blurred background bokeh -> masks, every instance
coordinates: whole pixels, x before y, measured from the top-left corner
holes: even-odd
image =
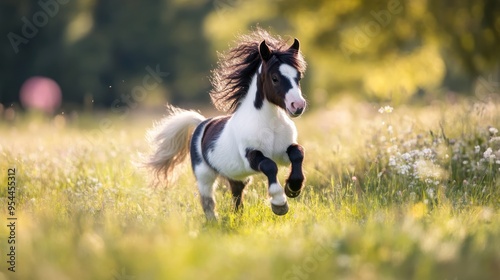
[[[474,96],[481,98],[500,93],[500,2],[496,0],[465,0],[461,1],[399,0],[316,0],[312,1],[174,0],[1,0],[0,5],[1,62],[0,67],[0,112],[4,115],[9,108],[20,111],[31,108],[53,114],[65,111],[121,110],[147,106],[162,106],[167,102],[174,103],[209,104],[210,72],[217,64],[217,51],[226,51],[238,34],[246,33],[257,25],[287,39],[298,38],[309,65],[303,84],[303,90],[312,105],[319,105],[341,96],[349,96],[365,100],[398,103],[426,101],[457,96]]]

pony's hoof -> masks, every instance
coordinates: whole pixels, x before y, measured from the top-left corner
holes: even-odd
[[[285,193],[287,197],[291,198],[295,198],[299,196],[301,192],[301,189],[300,189],[297,191],[295,191],[291,190],[288,184],[286,184],[284,190]]]
[[[286,201],[285,204],[280,206],[276,205],[275,205],[271,203],[271,207],[274,214],[279,215],[283,215],[287,214],[287,213],[289,209],[288,204]]]

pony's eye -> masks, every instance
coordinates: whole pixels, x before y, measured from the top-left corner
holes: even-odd
[[[272,76],[272,81],[273,83],[277,83],[278,81],[278,77],[275,75]]]

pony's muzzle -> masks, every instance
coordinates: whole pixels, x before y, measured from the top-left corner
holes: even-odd
[[[304,112],[306,105],[306,101],[302,98],[291,101],[288,105],[288,103],[286,104],[287,110],[289,114],[291,117],[295,117],[299,116]]]
[[[294,113],[294,115],[298,115],[302,114],[303,110],[304,112],[304,107],[300,107],[302,108],[297,108]],[[293,102],[292,105],[293,107]]]

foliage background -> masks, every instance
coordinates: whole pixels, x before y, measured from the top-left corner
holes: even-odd
[[[432,98],[452,92],[470,94],[476,91],[478,82],[488,94],[498,89],[500,52],[500,2],[493,0],[438,1],[416,0],[408,1],[398,0],[376,1],[363,0],[315,1],[170,0],[125,1],[115,0],[8,0],[0,2],[0,57],[0,102],[7,106],[16,106],[20,87],[27,78],[40,75],[49,77],[58,82],[62,89],[64,107],[80,109],[94,106],[109,108],[116,99],[132,90],[144,76],[146,67],[158,66],[170,74],[164,83],[149,98],[149,103],[207,102],[210,70],[216,65],[217,51],[225,51],[237,35],[247,32],[257,25],[287,38],[298,37],[310,66],[303,86],[310,100],[320,104],[334,96],[345,94],[378,100],[407,101],[416,96]],[[26,22],[41,23],[32,36],[24,36]],[[22,37],[25,41],[14,40],[12,33]],[[46,22],[39,13],[46,13]]]

